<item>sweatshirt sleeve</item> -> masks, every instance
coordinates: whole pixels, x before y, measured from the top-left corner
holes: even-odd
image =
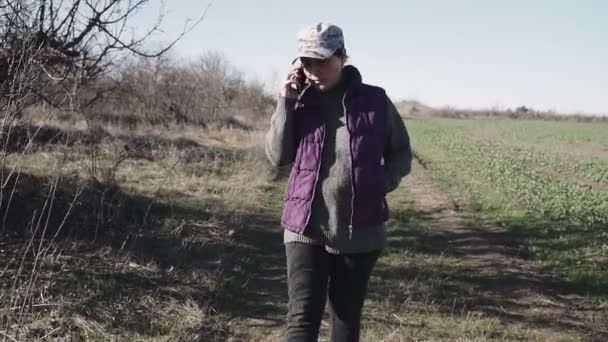
[[[295,157],[294,128],[294,111],[296,99],[279,96],[276,109],[271,118],[270,123],[270,127],[265,137],[265,152],[268,159],[272,165],[276,167],[288,165],[292,163]]]
[[[387,97],[387,131],[384,152],[384,166],[387,188],[387,192],[391,192],[399,186],[401,179],[411,171],[412,155],[409,136],[404,121],[392,101]]]

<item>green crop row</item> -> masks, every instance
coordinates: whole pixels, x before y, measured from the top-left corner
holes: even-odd
[[[485,139],[451,123],[434,120],[409,120],[408,125],[414,151],[417,158],[434,178],[459,198],[463,197],[483,218],[506,226],[531,255],[562,274],[575,287],[590,294],[608,306],[608,294],[605,290],[605,285],[608,280],[608,178],[605,161],[574,159],[570,156],[544,152],[509,140]],[[458,125],[468,124],[464,121]]]
[[[495,141],[474,139],[451,127],[439,125],[431,121],[413,121],[409,123],[413,146],[418,156],[430,163],[435,163],[434,167],[442,169],[445,175],[465,181],[482,183],[503,195],[504,199],[531,212],[555,221],[566,221],[579,224],[608,224],[608,191],[596,190],[608,184],[608,166],[605,162],[589,160],[577,160],[508,143],[503,143]],[[595,187],[568,179],[568,177],[584,178],[599,186]]]

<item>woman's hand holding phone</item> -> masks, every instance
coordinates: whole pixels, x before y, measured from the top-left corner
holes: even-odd
[[[305,76],[299,59],[292,67],[288,73],[281,90],[281,96],[288,98],[296,98],[302,90],[302,86],[304,83],[304,78]]]

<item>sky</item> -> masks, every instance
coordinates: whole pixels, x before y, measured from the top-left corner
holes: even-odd
[[[153,38],[158,42],[168,41],[180,33],[187,18],[196,18],[210,5],[203,21],[176,45],[171,55],[180,59],[193,60],[209,52],[218,52],[250,78],[264,82],[269,89],[276,88],[288,69],[296,51],[296,34],[303,27],[321,21],[333,23],[343,28],[350,63],[360,70],[366,83],[382,86],[394,100],[417,100],[428,105],[481,109],[507,109],[523,105],[540,110],[552,110],[565,113],[608,114],[608,0],[518,0],[502,1],[480,0],[411,0],[337,1],[223,0],[208,1],[173,0],[165,2],[163,32]],[[149,27],[158,9],[154,5],[139,14],[134,23],[139,29]]]

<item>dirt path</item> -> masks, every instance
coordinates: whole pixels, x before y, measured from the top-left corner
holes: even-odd
[[[439,189],[420,165],[415,165],[414,171],[390,197],[393,218],[389,223],[389,244],[377,267],[371,282],[362,337],[362,341],[608,341],[608,322],[604,313],[557,277],[548,273],[537,263],[528,259],[523,251],[503,229],[480,221],[460,203]],[[276,239],[256,257],[259,261],[250,264],[262,266],[270,259],[275,266],[269,269],[257,267],[250,269],[253,273],[243,295],[266,298],[266,303],[274,309],[265,313],[263,308],[248,317],[237,317],[232,323],[233,331],[238,332],[232,341],[282,341],[286,294],[280,230],[264,235],[264,239]],[[321,341],[326,341],[327,326],[323,325]]]
[[[428,252],[455,259],[451,269],[444,273],[444,277],[437,286],[434,304],[444,314],[438,319],[445,319],[458,313],[471,322],[475,319],[494,319],[496,327],[481,336],[482,340],[511,340],[568,341],[577,340],[608,341],[608,323],[606,314],[586,301],[584,297],[555,276],[544,270],[541,265],[527,258],[524,251],[510,237],[508,232],[501,228],[481,221],[461,204],[439,189],[421,166],[417,165],[414,172],[404,183],[401,189],[407,189],[407,196],[413,200],[413,213],[417,222],[411,227],[423,231],[417,239],[426,241]],[[445,314],[448,304],[449,314]]]

